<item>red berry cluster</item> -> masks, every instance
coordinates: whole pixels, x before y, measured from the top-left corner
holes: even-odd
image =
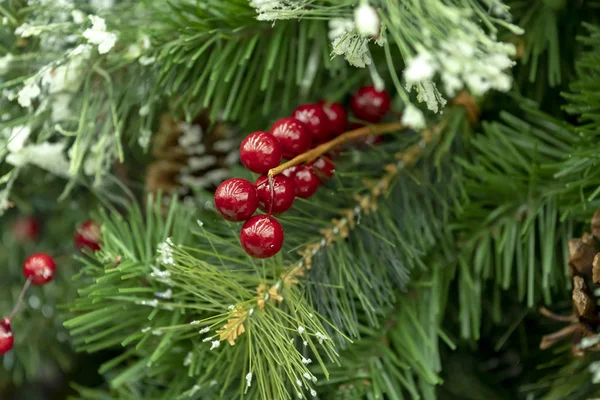
[[[280,165],[283,158],[291,159],[307,151],[344,133],[348,124],[347,112],[341,103],[327,103],[323,101],[315,104],[306,104],[296,108],[291,117],[282,118],[274,123],[269,132],[255,132],[247,136],[240,145],[240,158],[243,165],[251,171],[262,175],[253,184],[245,179],[237,178],[228,179],[217,188],[214,199],[216,208],[225,219],[237,222],[246,221],[242,227],[240,235],[240,241],[245,251],[251,256],[257,258],[266,258],[275,255],[283,245],[284,235],[282,226],[271,214],[280,214],[288,210],[293,204],[295,197],[309,198],[316,192],[322,182],[333,176],[335,168],[330,158],[323,156],[305,165],[296,165],[269,179],[267,172]],[[390,108],[390,98],[386,92],[379,92],[370,86],[361,88],[353,97],[351,103],[352,112],[359,118],[369,122],[379,122]],[[258,207],[267,214],[253,216]]]
[[[43,285],[51,281],[55,274],[56,266],[52,257],[45,253],[33,253],[25,261],[23,267],[23,272],[27,282],[23,290],[25,292],[30,284],[37,285]],[[9,318],[7,317],[0,321],[0,355],[3,355],[13,348],[14,343],[14,339],[10,324],[12,316]],[[14,315],[19,305],[18,303],[12,313]]]
[[[23,289],[23,295],[31,284],[40,286],[50,282],[54,277],[56,270],[56,265],[54,260],[48,253],[33,253],[26,259],[23,265],[23,273],[27,281]],[[93,220],[86,221],[77,228],[74,238],[76,247],[79,249],[87,248],[93,251],[100,250],[100,225]],[[16,240],[21,242],[32,241],[36,239],[39,233],[39,223],[34,217],[19,217],[13,226],[13,233]],[[14,339],[11,327],[11,319],[18,309],[20,304],[17,304],[9,317],[0,320],[0,355],[3,355],[12,349],[14,345]]]
[[[94,252],[100,250],[101,236],[100,224],[95,221],[91,220],[87,220],[77,227],[74,236],[74,243],[77,249],[81,250],[88,249]]]

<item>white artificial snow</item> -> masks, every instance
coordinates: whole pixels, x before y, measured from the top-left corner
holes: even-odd
[[[11,53],[9,53],[0,58],[0,75],[1,75],[5,74],[8,70],[11,63],[14,57]]]
[[[106,54],[113,48],[117,40],[117,35],[111,32],[106,32],[106,24],[104,19],[94,15],[90,15],[89,18],[92,23],[92,27],[85,30],[82,35],[87,39],[89,43],[93,44],[98,46],[98,52],[101,54]]]
[[[193,397],[201,388],[200,386],[196,384],[191,388],[189,392],[188,397]]]
[[[247,383],[247,387],[251,387],[252,379],[253,375],[252,372],[248,372],[248,373],[245,377]]]
[[[299,334],[303,334],[305,332],[305,328],[301,326],[299,326],[298,325],[297,330]]]
[[[69,107],[72,96],[69,94],[57,94],[52,98],[51,103],[51,120],[54,122],[62,121],[72,116],[72,112]]]
[[[66,158],[64,150],[66,144],[62,142],[52,143],[44,142],[37,144],[31,144],[24,147],[19,151],[10,153],[6,158],[6,162],[17,167],[21,167],[29,164],[34,165],[60,176],[69,176],[69,163]]]
[[[74,57],[70,63],[53,68],[46,68],[41,75],[41,80],[42,84],[50,94],[61,92],[77,92],[82,83],[84,78],[83,72],[83,57]]]
[[[157,248],[158,257],[157,260],[160,264],[167,266],[174,265],[174,259],[172,246],[172,242],[168,238],[166,241],[159,244]]]
[[[149,114],[150,110],[150,105],[148,104],[146,104],[140,108],[139,111],[139,115],[142,116],[146,116]]]
[[[294,11],[302,11],[302,4],[306,1],[282,0],[249,0],[249,5],[254,8],[255,8],[258,15],[257,20],[270,21],[295,18],[298,17],[298,13],[294,13]]]
[[[191,352],[188,352],[184,360],[183,365],[187,367],[187,366],[191,365],[193,358],[193,352],[189,351]]]
[[[590,364],[588,368],[589,368],[589,370],[592,374],[592,383],[596,384],[600,383],[600,361],[595,361]]]
[[[31,133],[31,130],[29,126],[18,125],[11,128],[8,128],[1,132],[6,139],[6,148],[10,153],[14,153],[19,151],[23,148],[26,141],[29,137]]]
[[[372,62],[369,52],[368,45],[368,39],[365,39],[355,32],[350,32],[333,40],[332,45],[332,54],[337,55],[344,56],[348,63],[356,67],[363,68]]]
[[[425,101],[429,109],[436,112],[446,103],[433,83],[434,76],[439,73],[445,94],[450,97],[454,97],[460,90],[467,89],[476,96],[481,96],[491,90],[508,91],[513,83],[508,70],[515,64],[511,57],[516,52],[513,44],[495,42],[482,32],[476,31],[473,35],[468,35],[464,32],[456,31],[446,40],[440,43],[436,51],[430,51],[421,46],[418,50],[416,56],[407,60],[407,66],[403,73],[409,92],[414,86],[421,101]]]
[[[404,78],[407,83],[414,84],[426,80],[431,80],[435,74],[436,70],[436,65],[433,56],[427,50],[423,49],[417,54],[417,56],[408,60],[406,68],[404,71]]]
[[[331,42],[337,38],[342,36],[348,32],[353,31],[355,28],[354,22],[351,19],[335,18],[330,20],[328,24],[329,28],[328,37]]]
[[[156,57],[152,56],[141,56],[138,61],[141,64],[139,65],[145,66],[153,64],[156,60]]]
[[[220,341],[218,340],[216,340],[211,342],[211,346],[210,350],[211,350],[218,348],[220,345]]]
[[[363,2],[354,10],[354,21],[356,28],[357,33],[363,36],[371,37],[375,37],[379,35],[381,24],[380,18],[378,14],[376,9],[370,5]]]
[[[79,10],[72,10],[71,12],[71,16],[75,24],[81,24],[85,22],[85,13]]]
[[[425,127],[425,119],[423,114],[421,110],[420,110],[412,104],[408,104],[404,110],[401,121],[404,124],[414,129],[420,129]]]
[[[173,294],[172,290],[171,289],[167,289],[167,291],[163,292],[158,292],[157,291],[156,296],[164,299],[171,299]]]
[[[31,79],[27,81],[26,80],[25,84],[18,93],[18,103],[23,107],[30,107],[32,104],[32,100],[36,99],[41,93],[40,87],[36,81]]]
[[[600,335],[596,335],[596,336],[587,337],[583,337],[580,342],[578,346],[578,347],[582,349],[586,349],[600,343]]]
[[[317,338],[320,344],[324,344],[322,343],[328,338],[325,335],[319,332],[316,332],[315,335]]]
[[[97,10],[101,10],[108,9],[113,7],[115,3],[115,0],[90,0],[90,4],[93,8]]]
[[[15,36],[19,36],[24,38],[29,37],[36,36],[40,35],[42,31],[41,27],[37,26],[33,26],[28,23],[24,23],[15,29]]]
[[[302,357],[302,359],[301,360],[304,365],[308,365],[308,364],[312,363],[312,360],[309,358]]]

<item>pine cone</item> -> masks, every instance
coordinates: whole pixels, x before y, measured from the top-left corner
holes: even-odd
[[[595,241],[592,235],[588,233],[584,233],[582,238],[577,238],[569,240],[569,265],[571,268],[572,275],[581,275],[591,279],[592,277],[592,265],[596,252]]]
[[[587,286],[583,278],[579,276],[575,276],[573,279],[573,290],[572,297],[577,317],[584,318],[597,318],[595,315],[595,304],[589,295]]]
[[[596,210],[591,220],[591,227],[592,233],[596,238],[600,238],[600,210]]]
[[[185,196],[193,190],[205,189],[212,190],[224,179],[229,175],[229,167],[239,159],[237,149],[238,143],[234,138],[234,131],[230,126],[222,122],[211,124],[206,110],[192,123],[177,121],[167,114],[161,116],[159,129],[153,140],[153,155],[156,160],[148,168],[146,179],[146,187],[148,192],[155,193],[160,190],[167,195],[177,195]]]

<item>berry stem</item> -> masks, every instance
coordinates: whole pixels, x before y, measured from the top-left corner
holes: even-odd
[[[25,283],[23,287],[16,303],[8,319],[11,320],[15,316],[19,309],[24,297],[32,282],[32,277],[29,277]]]
[[[336,147],[347,142],[354,140],[363,136],[378,135],[384,134],[406,128],[404,124],[397,122],[395,123],[391,123],[367,126],[351,131],[345,133],[331,140],[301,154],[290,160],[268,171],[269,178],[281,173],[290,167],[312,161]]]

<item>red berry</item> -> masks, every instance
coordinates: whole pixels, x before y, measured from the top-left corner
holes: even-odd
[[[258,206],[258,200],[256,188],[252,183],[244,179],[238,178],[231,178],[220,184],[217,189],[214,196],[214,200],[216,208],[221,215],[226,219],[230,221],[239,222],[244,221],[254,214]]]
[[[325,156],[322,156],[317,159],[309,164],[321,180],[326,180],[329,178],[333,177],[335,171],[335,167],[331,159]]]
[[[283,149],[283,156],[290,159],[310,149],[312,141],[312,135],[304,123],[294,118],[282,118],[274,123],[271,129],[270,133],[278,139]]]
[[[297,107],[292,116],[305,124],[312,135],[312,139],[314,142],[325,141],[330,135],[329,120],[322,106],[318,104],[308,104]]]
[[[299,165],[295,165],[284,170],[282,173],[285,176],[293,179],[296,173],[300,168],[300,166]]]
[[[11,328],[10,324],[10,320],[8,318],[4,318],[4,319],[0,321],[0,355],[4,355],[13,348],[14,343],[14,339]]]
[[[256,132],[247,136],[242,142],[240,146],[240,157],[241,161],[250,171],[262,174],[267,172],[272,168],[278,166],[281,161],[283,153],[282,147],[278,140],[272,135],[266,132]]]
[[[101,229],[100,224],[95,221],[91,220],[87,220],[77,227],[74,237],[74,242],[77,249],[82,250],[86,248],[92,251],[97,251],[101,249],[100,242],[101,244]]]
[[[271,188],[269,184],[268,177],[265,175],[258,178],[255,183],[259,202],[259,206],[261,210],[275,214],[283,213],[291,207],[295,198],[295,189],[293,179],[280,174],[273,177],[273,199],[274,201],[271,207]]]
[[[366,145],[373,146],[377,145],[383,142],[384,139],[383,136],[373,135],[371,135],[366,137],[365,142]]]
[[[339,103],[335,103],[327,104],[324,102],[322,102],[324,110],[328,118],[330,131],[333,136],[337,136],[345,132],[347,127],[348,121],[347,114],[345,109],[343,105]]]
[[[366,86],[359,89],[357,93],[351,98],[351,107],[353,112],[356,117],[367,122],[376,123],[380,121],[390,109],[391,102],[389,94],[385,91],[378,91],[372,86]]]
[[[296,196],[302,198],[309,198],[316,192],[320,185],[320,181],[318,177],[310,166],[304,166],[297,171],[294,177],[295,191]]]
[[[45,253],[34,253],[27,258],[23,266],[23,273],[27,279],[31,278],[32,285],[43,285],[51,281],[54,276],[56,268],[55,262],[51,256]]]
[[[240,237],[240,242],[246,253],[255,258],[267,258],[276,254],[282,247],[284,239],[284,232],[279,222],[273,216],[261,215],[257,215],[249,219],[242,227]]]
[[[34,241],[36,240],[39,234],[40,229],[40,225],[37,219],[33,217],[29,216],[23,216],[18,218],[17,218],[13,225],[12,230],[14,236],[16,241],[22,243]]]

